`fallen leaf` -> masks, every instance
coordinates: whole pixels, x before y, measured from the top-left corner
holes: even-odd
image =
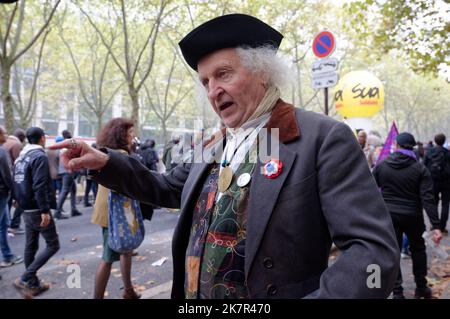
[[[160,266],[169,258],[165,257],[163,257],[153,263],[152,262],[152,266]]]
[[[135,259],[137,261],[142,261],[148,258],[145,256],[136,256]]]
[[[62,259],[60,260],[55,261],[56,264],[63,266],[67,266],[71,264],[78,264],[79,266],[80,262],[76,260]]]
[[[140,292],[147,290],[145,289],[147,288],[143,285],[139,285],[141,286],[137,286],[135,289]]]

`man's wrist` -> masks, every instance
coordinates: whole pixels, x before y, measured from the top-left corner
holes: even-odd
[[[101,151],[100,153],[101,155],[100,168],[97,170],[100,171],[105,165],[106,167],[106,165],[110,158],[107,148],[106,150],[105,148],[106,152]]]
[[[109,151],[107,148],[101,147],[103,148],[101,148],[97,150],[99,158],[99,164],[97,169],[88,169],[87,172],[87,177],[90,178],[91,178],[98,174],[107,164],[110,158]]]

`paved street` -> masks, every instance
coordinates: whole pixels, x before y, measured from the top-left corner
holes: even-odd
[[[82,208],[80,204],[79,209],[83,212],[83,216],[71,218],[67,220],[56,221],[61,245],[60,251],[38,272],[41,278],[51,283],[52,289],[35,298],[42,299],[63,299],[67,298],[86,299],[92,298],[93,292],[95,272],[102,252],[102,240],[100,228],[90,222],[92,208]],[[138,256],[133,257],[132,280],[137,290],[142,294],[142,298],[170,298],[172,272],[171,241],[174,228],[178,218],[178,213],[171,212],[164,209],[156,210],[152,222],[146,221],[146,238],[138,250]],[[428,275],[429,281],[432,285],[435,297],[450,299],[450,259],[445,263],[433,257],[429,251],[428,258],[430,269]],[[24,269],[23,263],[11,267],[0,269],[0,273],[3,278],[0,282],[0,299],[7,298],[23,298],[12,285],[13,280],[21,274]],[[119,263],[115,263],[112,272],[108,285],[106,299],[121,299],[121,290],[122,284]],[[405,281],[404,285],[406,298],[413,298],[415,285],[413,281],[411,259],[402,259],[401,263]],[[24,235],[17,235],[8,239],[14,253],[23,256]],[[79,265],[81,273],[81,288],[69,288],[73,272],[72,264]],[[450,253],[450,236],[445,236],[442,242],[443,247]],[[151,266],[155,262],[165,257],[168,259],[160,266]],[[41,248],[45,244],[41,238]],[[70,210],[66,206],[66,211]],[[69,278],[69,287],[67,283]]]
[[[102,242],[101,229],[90,222],[92,208],[81,209],[81,204],[78,209],[83,212],[83,216],[71,218],[66,220],[56,221],[58,231],[60,238],[61,249],[38,273],[40,278],[51,283],[52,289],[35,298],[75,298],[79,299],[92,298],[96,268],[101,257],[102,251]],[[164,210],[156,210],[152,222],[145,221],[146,231],[146,238],[138,250],[138,256],[133,257],[132,276],[132,281],[138,291],[146,298],[170,298],[172,271],[171,242],[173,230],[178,218],[178,214]],[[24,263],[0,269],[0,273],[3,278],[0,282],[0,298],[21,298],[19,292],[13,288],[12,283],[24,270]],[[107,289],[106,298],[114,299],[121,298],[122,286],[119,263],[114,263]],[[9,237],[9,243],[13,253],[23,256],[25,235],[17,235],[13,238]],[[72,264],[80,265],[81,275],[81,288],[69,288],[66,282],[74,272]],[[150,264],[164,257],[168,258],[161,266],[154,266]],[[40,247],[46,245],[41,237]]]

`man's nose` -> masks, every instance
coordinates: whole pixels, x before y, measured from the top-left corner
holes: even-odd
[[[210,83],[208,83],[208,98],[211,100],[216,100],[224,91],[222,87],[215,82],[214,81],[210,81]]]

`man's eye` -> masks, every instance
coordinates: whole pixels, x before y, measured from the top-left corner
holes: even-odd
[[[221,72],[218,74],[219,78],[227,78],[229,74],[229,73],[224,71],[222,72]]]

